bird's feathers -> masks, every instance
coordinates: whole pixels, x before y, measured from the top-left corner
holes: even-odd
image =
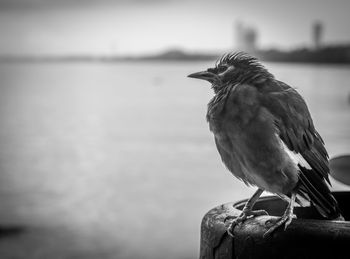
[[[321,179],[319,175],[315,170],[311,169],[309,170],[301,166],[300,167],[300,175],[299,173],[300,185],[298,190],[298,194],[307,199],[311,201],[323,217],[330,219],[337,219],[341,214],[336,201],[332,195],[325,181]]]
[[[300,153],[297,153],[290,150],[282,140],[281,139],[281,144],[283,148],[283,149],[287,154],[292,161],[297,165],[301,165],[303,167],[308,169],[312,169],[310,165],[309,164]],[[280,139],[279,135],[278,137],[277,135],[276,137]]]
[[[331,194],[326,182],[330,183],[329,176],[328,155],[321,137],[316,130],[305,102],[301,96],[292,88],[281,82],[276,81],[276,86],[281,86],[278,92],[278,87],[274,87],[274,91],[263,95],[263,105],[276,117],[276,125],[279,136],[288,149],[294,153],[294,156],[299,158],[298,164],[300,171],[299,175],[300,183],[298,194],[310,200],[324,217],[331,218],[337,218],[340,214],[337,203]]]
[[[314,127],[312,119],[305,102],[301,96],[292,88],[283,83],[277,81],[276,84],[282,86],[280,91],[275,91],[272,93],[265,93],[262,97],[263,102],[262,103],[276,118],[275,124],[279,135],[282,140],[290,150],[300,154],[307,162],[310,166],[318,172],[321,177],[328,181],[329,168],[328,165],[328,155],[321,137]]]
[[[215,65],[216,68],[223,64],[234,65],[249,67],[257,67],[261,69],[265,69],[261,64],[256,58],[249,55],[245,53],[241,52],[237,52],[233,53],[228,53],[224,55],[219,59],[217,61]]]

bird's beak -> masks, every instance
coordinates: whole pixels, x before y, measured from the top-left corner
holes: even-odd
[[[210,82],[213,82],[215,80],[216,76],[217,75],[213,73],[208,71],[202,71],[200,72],[193,73],[189,75],[188,76],[188,77],[193,78],[199,79],[206,80]]]

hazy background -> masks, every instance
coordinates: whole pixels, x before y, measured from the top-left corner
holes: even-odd
[[[320,20],[325,24],[326,30],[324,40],[329,43],[350,42],[348,27],[350,20],[348,13],[350,9],[350,2],[346,0],[309,0],[305,1],[253,0],[241,1],[223,0],[217,1],[201,0],[72,0],[0,0],[0,29],[1,33],[0,48],[1,53],[25,54],[29,53],[64,54],[70,53],[105,54],[139,54],[147,52],[155,52],[175,47],[193,51],[208,50],[222,51],[233,48],[233,35],[234,23],[243,22],[259,29],[259,42],[262,47],[268,47],[275,46],[283,48],[292,48],[302,45],[307,45],[311,42],[310,29],[313,22]]]
[[[207,83],[186,78],[187,74],[212,66],[214,61],[172,61],[64,62],[59,59],[48,62],[23,62],[19,60],[0,63],[0,258],[198,258],[200,222],[204,214],[216,205],[249,197],[255,191],[232,177],[222,164],[205,120],[206,104],[213,95]],[[57,57],[81,55],[90,56],[134,56],[154,54],[171,49],[178,49],[190,52],[221,53],[238,48],[237,24],[243,24],[256,30],[255,44],[259,49],[277,48],[286,50],[301,47],[313,48],[312,25],[317,22],[323,25],[322,45],[349,44],[350,3],[344,0],[332,1],[246,1],[136,0],[132,1],[80,0],[0,0],[0,57],[13,56]],[[297,88],[308,103],[317,128],[324,138],[331,157],[349,152],[350,146],[349,86],[350,78],[350,65],[270,63],[266,62],[267,68],[280,79]],[[349,188],[333,181],[335,189],[344,190]]]

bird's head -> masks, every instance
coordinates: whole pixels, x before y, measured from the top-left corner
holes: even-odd
[[[202,79],[207,81],[211,83],[215,93],[224,87],[229,85],[233,85],[241,83],[257,83],[273,77],[258,61],[257,59],[245,53],[241,52],[236,52],[223,55],[216,63],[215,67],[206,69],[207,70],[190,74],[188,77],[193,78]]]

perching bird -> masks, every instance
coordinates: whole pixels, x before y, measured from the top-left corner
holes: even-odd
[[[234,226],[251,216],[265,215],[265,211],[252,211],[254,204],[262,193],[266,191],[273,193],[290,202],[284,214],[264,235],[268,235],[284,223],[286,229],[294,217],[293,210],[295,201],[308,200],[319,212],[326,219],[343,219],[336,201],[332,195],[327,184],[329,177],[328,155],[321,137],[315,128],[307,106],[304,100],[295,89],[276,79],[257,59],[241,52],[237,53],[227,54],[218,60],[214,68],[210,68],[205,71],[191,74],[187,77],[202,79],[210,82],[215,95],[208,104],[207,118],[210,130],[214,133],[215,142],[223,163],[233,175],[248,185],[258,186],[258,190],[247,202],[240,216],[233,221],[228,230],[232,235]]]

